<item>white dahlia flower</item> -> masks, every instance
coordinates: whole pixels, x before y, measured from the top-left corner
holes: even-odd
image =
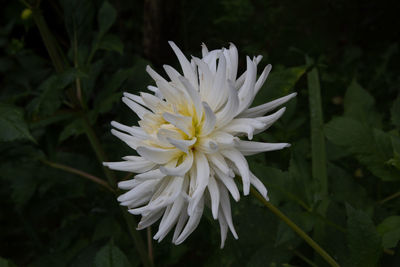
[[[248,195],[252,184],[267,199],[267,190],[257,177],[250,171],[245,156],[267,151],[277,150],[290,146],[286,143],[265,143],[242,140],[238,136],[246,136],[250,140],[257,134],[267,129],[284,113],[285,107],[268,116],[264,115],[294,97],[294,93],[259,106],[249,108],[255,96],[265,81],[271,69],[271,65],[267,65],[257,80],[257,65],[263,57],[247,58],[247,70],[237,79],[238,51],[232,43],[228,49],[208,51],[205,45],[202,46],[202,58],[192,57],[190,62],[174,43],[170,41],[170,45],[178,58],[183,71],[183,75],[170,66],[163,65],[170,81],[165,79],[148,66],[147,71],[157,85],[147,87],[153,94],[143,92],[138,95],[124,93],[122,101],[134,111],[140,119],[139,126],[127,126],[114,121],[110,124],[115,128],[111,132],[137,152],[140,156],[125,156],[122,162],[108,162],[103,164],[114,170],[138,173],[132,180],[122,181],[117,185],[124,190],[130,190],[118,198],[122,205],[128,207],[130,213],[143,216],[137,229],[143,229],[151,225],[161,218],[158,229],[153,239],[161,241],[175,225],[172,242],[179,245],[190,235],[199,224],[205,205],[211,208],[213,218],[219,221],[221,232],[221,247],[223,247],[229,228],[235,238],[238,238],[232,220],[229,193],[236,202],[240,198],[234,175],[241,176],[244,195]]]

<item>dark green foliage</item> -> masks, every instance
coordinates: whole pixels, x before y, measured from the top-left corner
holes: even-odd
[[[246,67],[245,56],[263,55],[258,72],[269,62],[273,65],[271,73],[252,104],[258,105],[296,91],[298,96],[289,102],[284,116],[265,132],[254,137],[255,141],[292,143],[291,148],[248,157],[251,170],[267,187],[270,201],[313,238],[342,266],[400,266],[400,67],[399,38],[398,1],[264,1],[260,0],[174,1],[173,15],[178,24],[168,25],[165,10],[149,14],[148,4],[160,1],[77,0],[41,1],[7,1],[0,10],[0,230],[0,266],[114,266],[144,266],[138,248],[130,234],[115,195],[103,187],[77,174],[66,171],[65,167],[91,174],[105,181],[114,175],[117,181],[127,179],[126,173],[105,173],[88,137],[91,129],[104,149],[107,160],[116,161],[135,152],[111,135],[109,122],[113,120],[136,126],[138,118],[120,102],[123,92],[138,93],[153,83],[145,71],[146,65],[155,64],[154,68],[163,75],[162,64],[179,65],[167,44],[157,42],[173,33],[180,38],[175,41],[187,55],[199,56],[202,41],[212,50],[227,45],[231,41],[240,49],[239,73]],[[239,240],[235,240],[229,233],[224,249],[220,249],[219,223],[206,211],[199,226],[181,246],[171,245],[171,233],[160,243],[152,242],[155,266],[328,266],[303,240],[252,196],[242,196],[238,204],[232,200],[232,213]],[[25,3],[35,5],[40,2],[38,9],[55,41],[54,51],[64,70],[56,72],[33,15],[21,18]],[[156,42],[159,50],[150,52],[170,61],[151,63],[144,37]],[[147,233],[144,229],[138,233],[146,251]],[[151,27],[145,27],[144,22],[153,19]],[[153,236],[157,229],[157,222],[151,229]]]

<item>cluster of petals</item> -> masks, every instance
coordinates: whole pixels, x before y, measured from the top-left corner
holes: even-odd
[[[200,222],[205,206],[210,207],[213,218],[219,221],[221,233],[221,247],[224,246],[228,230],[238,239],[232,220],[230,201],[230,196],[237,202],[241,197],[234,177],[240,177],[244,195],[248,195],[252,184],[267,200],[267,190],[260,180],[250,171],[245,156],[268,151],[278,150],[290,146],[286,143],[268,143],[248,141],[256,134],[265,130],[281,117],[286,108],[282,108],[270,114],[266,115],[295,96],[294,93],[256,107],[250,107],[257,93],[263,85],[271,69],[271,65],[266,66],[259,77],[257,77],[257,66],[262,57],[246,58],[246,71],[237,78],[238,62],[238,51],[232,43],[228,48],[209,51],[205,45],[202,46],[202,58],[193,57],[189,61],[174,43],[169,42],[182,68],[182,74],[167,64],[163,66],[168,79],[164,78],[148,66],[147,71],[157,86],[149,86],[150,93],[142,92],[138,95],[124,93],[122,100],[140,119],[137,126],[128,126],[112,121],[112,133],[137,152],[138,156],[125,156],[122,162],[107,162],[103,164],[115,170],[137,173],[132,180],[123,181],[118,184],[119,188],[128,191],[117,198],[120,204],[127,207],[130,213],[142,216],[138,229],[143,229],[150,226],[161,218],[157,232],[153,238],[160,241],[174,228],[172,240],[173,244],[180,244],[193,232]],[[247,136],[247,140],[239,139]]]

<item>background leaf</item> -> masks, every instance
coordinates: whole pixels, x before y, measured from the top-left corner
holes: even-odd
[[[348,217],[347,224],[347,244],[349,248],[350,254],[348,261],[347,266],[352,266],[356,267],[360,266],[376,266],[382,251],[381,243],[381,239],[372,221],[367,214],[360,210],[356,210],[347,204],[346,208]]]
[[[29,140],[35,142],[34,138],[32,136],[29,131],[28,126],[24,119],[24,113],[22,109],[11,105],[0,103],[0,141],[10,141],[22,139]]]
[[[117,267],[122,266],[122,267],[126,266],[127,267],[131,266],[127,258],[123,252],[116,246],[111,242],[100,249],[96,255],[94,265],[97,267]]]

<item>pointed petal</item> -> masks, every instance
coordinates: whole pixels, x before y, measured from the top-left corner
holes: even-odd
[[[194,137],[190,140],[186,140],[171,138],[167,137],[168,142],[180,150],[188,154],[189,150],[189,148],[195,144],[197,140],[197,139],[198,138]]]
[[[216,124],[216,117],[214,113],[206,102],[202,102],[203,107],[205,115],[204,120],[200,134],[200,136],[206,136],[213,131]]]
[[[255,85],[254,92],[254,96],[256,95],[268,77],[269,74],[272,68],[272,65],[270,64],[268,64],[264,69],[262,73],[258,79]]]
[[[216,113],[216,121],[217,129],[221,128],[229,123],[230,123],[237,113],[237,110],[239,106],[239,101],[238,94],[236,90],[231,82],[228,82],[229,90],[229,94],[228,99],[224,106],[221,110]]]
[[[235,149],[231,149],[229,150],[221,150],[221,153],[227,158],[234,163],[234,164],[237,168],[242,178],[243,186],[243,191],[244,195],[248,195],[250,190],[250,173],[248,164],[246,160],[242,154],[238,151]]]
[[[263,152],[278,150],[291,146],[287,143],[267,143],[259,142],[243,141],[241,140],[236,142],[236,149],[238,149],[242,154],[246,156],[248,155],[252,155]]]
[[[178,114],[174,114],[166,112],[164,113],[163,114],[163,118],[170,123],[176,127],[181,130],[185,133],[190,137],[194,136],[193,135],[194,130],[192,124],[192,118],[187,116],[185,116]]]
[[[213,176],[210,176],[208,185],[207,187],[210,194],[211,201],[212,213],[214,219],[217,219],[218,215],[219,202],[220,196],[218,186]]]
[[[137,148],[137,153],[148,160],[159,164],[164,164],[171,160],[172,159],[178,156],[182,153],[181,151],[175,148],[176,149],[165,149],[153,147],[143,146],[141,146]]]
[[[176,55],[179,61],[182,68],[183,73],[185,77],[186,78],[187,78],[194,88],[198,88],[197,76],[196,76],[195,72],[192,67],[190,63],[186,57],[184,55],[181,50],[177,47],[175,43],[171,41],[168,42]]]
[[[238,189],[234,181],[234,177],[230,177],[225,173],[222,172],[218,169],[214,169],[214,170],[219,181],[221,181],[231,194],[232,197],[236,202],[240,200],[240,194]]]
[[[130,134],[136,138],[141,139],[143,140],[148,138],[148,136],[145,132],[144,130],[139,127],[135,126],[127,126],[112,120],[111,125],[119,130],[124,131]]]
[[[267,200],[269,200],[268,195],[267,197],[267,192],[268,192],[266,188],[262,182],[252,173],[250,171],[250,181],[251,183],[263,197]]]
[[[137,114],[140,119],[143,119],[143,117],[145,114],[150,112],[150,111],[138,104],[130,99],[126,97],[123,97],[122,100],[129,108]]]
[[[281,105],[287,102],[293,98],[297,95],[297,93],[293,93],[286,96],[277,99],[267,103],[251,108],[242,112],[239,117],[247,117],[251,118],[263,116],[263,115]]]
[[[191,150],[188,154],[183,156],[184,159],[183,160],[178,166],[174,167],[161,166],[160,169],[161,172],[167,175],[176,176],[183,176],[189,171],[192,166],[193,162],[193,153]]]
[[[236,232],[232,221],[231,210],[230,202],[229,197],[227,190],[224,186],[219,185],[220,193],[220,208],[222,211],[222,213],[229,227],[229,228],[233,235],[235,239],[238,239],[238,236]]]
[[[203,213],[204,205],[204,198],[202,197],[199,201],[195,208],[186,225],[179,237],[173,242],[177,245],[181,244],[197,227],[199,223]]]

